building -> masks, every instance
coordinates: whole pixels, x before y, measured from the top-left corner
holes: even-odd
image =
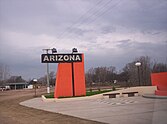
[[[26,82],[20,82],[18,83],[8,83],[8,85],[9,85],[11,90],[14,89],[14,90],[19,89],[29,88],[28,87],[29,84]]]

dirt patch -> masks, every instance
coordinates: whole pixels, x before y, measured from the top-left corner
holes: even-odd
[[[32,90],[18,90],[16,91],[6,91],[0,92],[0,123],[3,124],[98,124],[100,122],[96,122],[78,118],[61,114],[48,112],[31,108],[25,107],[18,104],[21,102],[30,99],[34,97],[34,91]],[[47,91],[45,90],[47,89],[38,89],[37,91],[37,95],[39,96]]]

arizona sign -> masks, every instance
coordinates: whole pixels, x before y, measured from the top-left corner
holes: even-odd
[[[65,63],[78,62],[82,62],[82,54],[42,54],[41,57],[41,62],[44,63]]]

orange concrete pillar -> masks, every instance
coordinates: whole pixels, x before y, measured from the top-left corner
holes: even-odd
[[[74,82],[75,86],[74,84],[75,90],[75,96],[79,96],[86,95],[86,92],[85,79],[84,64],[84,55],[82,55],[82,62],[78,62],[74,63]]]
[[[59,62],[57,71],[56,82],[54,96],[55,98],[68,96],[72,96],[72,77],[71,68],[71,64],[69,63],[60,63]]]
[[[62,97],[66,97],[73,96],[73,92],[72,77],[72,63],[59,63],[58,66],[57,74],[56,79],[56,83],[55,87],[54,96],[55,98]],[[75,62],[73,63],[74,77],[74,84],[75,96],[81,96],[86,94],[85,81],[84,64],[84,56],[82,53],[82,62]]]

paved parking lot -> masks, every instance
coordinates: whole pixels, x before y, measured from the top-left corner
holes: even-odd
[[[22,102],[21,105],[44,110],[52,112],[59,113],[63,114],[77,117],[101,122],[105,123],[120,124],[124,123],[133,124],[166,124],[167,122],[167,99],[154,99],[144,98],[140,96],[135,97],[124,98],[120,98],[106,99],[108,98],[103,99],[97,98],[99,99],[81,99],[77,100],[77,99],[67,101],[55,102],[56,101],[49,102],[45,102],[40,98],[36,98]]]

